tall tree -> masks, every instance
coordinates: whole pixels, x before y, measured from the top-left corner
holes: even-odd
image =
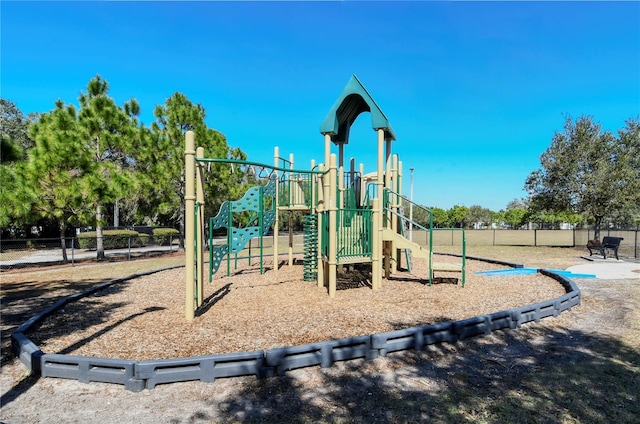
[[[103,240],[104,210],[105,205],[114,203],[120,198],[124,197],[134,188],[135,182],[131,168],[133,151],[137,148],[133,143],[138,131],[137,116],[141,110],[135,98],[125,103],[120,108],[109,95],[109,84],[99,74],[88,82],[87,91],[79,96],[80,108],[78,119],[78,127],[85,146],[85,151],[89,156],[87,171],[82,180],[82,193],[86,203],[92,206],[93,212],[90,216],[95,223],[97,242],[97,259],[102,261],[105,257]]]
[[[0,228],[9,230],[12,234],[21,228],[19,224],[28,222],[29,203],[24,203],[20,198],[23,191],[19,183],[19,176],[17,172],[26,158],[26,150],[33,146],[33,142],[29,137],[27,133],[30,120],[26,118],[14,102],[0,98]]]
[[[429,209],[425,207],[416,204],[413,208],[413,222],[425,228],[429,228],[430,219],[429,218]],[[406,218],[408,218],[410,214],[410,210],[409,206],[405,206],[404,213]]]
[[[501,217],[505,224],[506,224],[513,229],[519,229],[528,221],[526,220],[530,218],[526,200],[515,199],[507,204],[506,210],[502,212]]]
[[[504,213],[504,221],[507,225],[513,229],[517,229],[523,226],[525,223],[527,215],[527,210],[522,208],[513,208],[507,209]]]
[[[592,117],[583,116],[574,121],[570,117],[566,118],[563,131],[554,133],[550,146],[540,157],[541,168],[530,174],[524,186],[532,195],[530,205],[534,212],[546,210],[560,212],[569,210],[578,213],[587,213],[595,219],[595,238],[599,240],[601,223],[606,215],[622,210],[639,201],[638,179],[640,175],[638,171],[638,156],[640,141],[638,137],[638,120],[627,120],[627,127],[620,132],[620,138],[616,138],[611,132],[602,130],[601,125],[593,121]]]
[[[82,182],[89,164],[84,145],[79,131],[77,114],[73,105],[66,106],[59,100],[52,111],[41,115],[39,120],[30,128],[30,135],[35,142],[35,146],[29,150],[27,163],[18,172],[20,184],[19,203],[30,207],[30,213],[39,217],[54,220],[58,225],[63,261],[67,262],[65,235],[69,220],[83,212],[83,203]]]
[[[468,209],[466,206],[459,205],[455,205],[450,209],[448,210],[449,220],[450,224],[455,228],[465,228],[468,221],[467,215]]]
[[[619,156],[618,161],[621,165],[621,172],[628,186],[624,197],[621,201],[628,206],[628,214],[637,215],[640,211],[640,116],[634,119],[628,119],[625,126],[618,131]]]
[[[10,143],[20,148],[24,155],[29,148],[33,147],[34,143],[27,134],[29,125],[37,120],[37,114],[31,114],[26,118],[24,114],[13,101],[0,98],[0,134],[2,135],[3,149],[5,149],[5,143]],[[3,151],[3,158],[5,152]]]
[[[157,211],[152,217],[152,224],[160,223],[179,226],[181,233],[184,234],[184,135],[189,129],[195,132],[196,146],[204,148],[206,157],[246,159],[246,155],[239,149],[230,148],[223,134],[206,126],[205,120],[206,114],[204,108],[199,104],[193,104],[184,94],[176,92],[161,105],[156,106],[154,113],[156,119],[149,132],[145,134],[145,140],[153,145],[153,149],[145,149],[147,156],[138,158],[138,168],[142,175],[139,180],[145,183],[146,203],[145,211]],[[244,176],[241,172],[231,172],[231,167],[223,165],[213,164],[208,166],[205,178],[205,187],[206,207],[215,209],[222,201],[239,196]]]
[[[479,205],[471,205],[467,211],[466,221],[472,224],[479,224],[485,226],[490,226],[492,222],[492,211]]]
[[[433,224],[435,228],[440,228],[447,227],[449,224],[447,211],[441,208],[434,207],[431,208],[433,219]]]
[[[21,160],[24,156],[24,151],[20,145],[13,140],[9,136],[2,134],[0,142],[0,161],[4,164],[12,163]]]

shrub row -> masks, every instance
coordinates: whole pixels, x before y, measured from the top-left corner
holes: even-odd
[[[105,249],[110,249],[134,247],[140,247],[148,245],[153,241],[157,244],[164,245],[168,245],[172,239],[176,239],[180,231],[170,228],[159,228],[153,230],[153,236],[144,233],[140,233],[132,230],[103,230],[103,244]],[[97,236],[95,231],[77,234],[78,241],[80,249],[96,249],[97,245]]]
[[[153,231],[153,238],[157,244],[162,245],[168,245],[177,239],[179,235],[179,231],[175,229],[171,228],[154,228]]]

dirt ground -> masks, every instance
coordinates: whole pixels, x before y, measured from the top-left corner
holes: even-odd
[[[372,361],[347,361],[324,370],[316,367],[291,371],[282,377],[262,380],[251,377],[220,379],[212,383],[188,382],[161,386],[138,393],[127,392],[122,386],[97,383],[86,384],[63,379],[41,379],[26,375],[24,366],[6,353],[3,334],[2,401],[0,420],[4,423],[61,422],[145,423],[238,422],[510,422],[634,422],[640,414],[640,325],[638,280],[576,279],[583,294],[582,305],[568,313],[514,330],[503,331],[451,345],[443,344],[422,352],[395,353]],[[134,328],[121,325],[106,338],[92,337],[90,343],[80,343],[102,328],[122,319],[123,313],[131,314],[135,299],[146,299],[129,285],[126,290],[116,290],[100,298],[101,304],[120,305],[100,314],[91,314],[70,339],[66,320],[54,317],[32,334],[43,350],[79,354],[124,354],[129,359],[136,359]],[[226,301],[233,308],[250,310],[255,317],[255,306],[239,297],[234,305],[234,295],[267,289],[256,274],[245,274],[246,280],[231,282],[229,294],[217,300],[199,319],[199,335],[192,346],[202,346],[207,339],[223,350],[239,341],[222,340],[226,334],[200,331],[211,326],[203,320],[217,317],[220,328],[246,329],[242,340],[255,340],[249,331],[287,334],[284,340],[268,340],[258,349],[281,343],[308,343],[309,331],[295,333],[287,329],[301,327],[285,321],[264,326],[234,323],[232,318],[213,313]],[[554,284],[537,293],[548,282],[537,279],[520,285],[517,292],[506,292],[499,281],[470,278],[466,289],[446,283],[427,287],[407,275],[383,286],[391,290],[394,284],[411,284],[408,298],[392,300],[406,309],[410,301],[433,306],[433,298],[416,299],[425,289],[440,292],[443,305],[462,303],[461,313],[478,314],[460,295],[467,294],[495,293],[480,302],[493,310],[492,297],[527,301],[557,291]],[[17,293],[6,293],[7,276],[3,274],[3,332],[11,328],[7,325],[49,305],[56,298],[100,281],[65,284],[60,283],[50,291],[32,278],[27,281],[41,295],[16,300]],[[521,252],[522,258],[495,250],[475,255],[510,260],[534,267],[563,268],[583,262],[578,253],[566,250]],[[452,307],[445,312],[432,310],[430,315],[409,314],[401,320],[403,325],[463,318]],[[337,292],[339,296],[372,302],[372,291],[366,286],[366,282]],[[166,348],[187,345],[164,335],[156,338]],[[179,269],[163,273],[163,286],[180,279]],[[393,308],[385,304],[376,310],[388,315],[376,324],[388,325]],[[325,305],[324,315],[306,317],[316,323],[330,315],[335,318],[336,311]],[[280,285],[288,291],[310,288],[308,283],[300,288],[292,281]],[[326,294],[319,288],[313,303],[326,302]],[[175,325],[177,340],[185,339],[179,325]],[[153,352],[139,352],[140,358],[159,356]],[[222,284],[206,296],[212,301]],[[355,316],[367,313],[365,309],[351,309]],[[337,319],[347,328],[348,314]],[[499,300],[500,310],[514,307]],[[145,315],[151,319],[145,326],[154,325],[153,313]],[[144,280],[138,287],[148,294]],[[85,307],[98,305],[93,298]],[[342,338],[333,325],[332,334]],[[173,296],[182,301],[180,291]],[[64,312],[74,314],[73,306]]]

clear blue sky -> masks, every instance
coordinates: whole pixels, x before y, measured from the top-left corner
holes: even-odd
[[[255,161],[271,163],[276,144],[283,155],[295,154],[296,168],[308,168],[311,159],[323,160],[323,138],[319,133],[320,124],[353,73],[357,75],[390,120],[398,138],[393,147],[404,163],[406,177],[414,166],[414,201],[430,206],[479,205],[495,210],[504,209],[509,201],[526,196],[523,187],[528,174],[539,167],[539,156],[548,146],[554,131],[561,131],[565,116],[591,115],[612,132],[624,126],[624,120],[640,115],[640,2],[218,2],[1,2],[1,96],[15,102],[24,113],[51,111],[57,98],[77,105],[77,97],[96,73],[107,79],[118,104],[135,97],[142,106],[142,122],[151,124],[153,108],[178,90],[206,108],[208,125],[225,133],[231,146],[242,148]],[[365,171],[374,171],[376,142],[368,114],[362,114],[355,123],[345,155],[365,164]],[[409,177],[405,179],[404,193],[409,193]]]

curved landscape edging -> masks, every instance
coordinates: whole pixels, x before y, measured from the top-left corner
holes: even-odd
[[[506,266],[513,268],[522,268],[525,266],[522,264],[520,264],[501,260],[484,258],[473,256],[465,255],[465,258],[468,259],[476,260],[488,263]],[[434,254],[448,256],[458,257],[462,257],[462,255],[457,253],[437,252],[433,252]]]
[[[171,269],[181,267],[182,265],[129,276],[104,283],[85,291],[59,300],[21,325],[12,335],[12,348],[15,354],[31,372],[39,372],[41,376],[74,379],[84,382],[101,382],[125,385],[126,389],[136,392],[153,388],[158,384],[197,380],[204,382],[212,382],[217,378],[251,375],[261,378],[282,375],[288,370],[312,366],[331,367],[334,362],[360,358],[371,359],[397,351],[412,349],[421,350],[429,345],[444,342],[454,343],[460,340],[507,328],[518,328],[523,324],[559,314],[580,304],[581,292],[572,280],[543,268],[537,271],[559,282],[567,293],[554,299],[530,305],[457,321],[410,328],[366,336],[354,337],[275,349],[160,360],[138,361],[43,353],[25,334],[31,327],[58,309],[70,302],[91,294],[117,283]],[[501,261],[484,260],[493,263],[508,264]],[[520,264],[509,264],[516,268],[522,268]]]

